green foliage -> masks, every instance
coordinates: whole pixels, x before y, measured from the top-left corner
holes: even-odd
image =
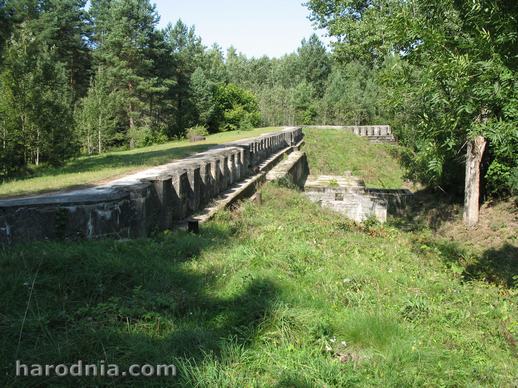
[[[84,152],[88,154],[97,153],[102,153],[105,149],[118,144],[123,144],[124,139],[123,134],[117,132],[117,110],[122,104],[122,96],[115,91],[111,90],[106,79],[105,73],[99,68],[86,97],[82,99],[81,103],[76,114],[76,126],[83,144],[82,145]]]
[[[482,134],[490,141],[487,164],[497,162],[486,175],[485,188],[489,193],[507,193],[510,187],[503,175],[516,168],[516,162],[503,155],[511,148],[516,149],[516,87],[518,66],[517,57],[518,5],[514,2],[485,0],[469,1],[443,0],[431,3],[425,0],[402,1],[398,0],[378,0],[370,2],[347,0],[311,0],[309,4],[314,20],[336,37],[335,53],[338,60],[344,62],[358,60],[378,72],[386,87],[386,102],[378,105],[386,108],[401,142],[408,146],[412,152],[409,167],[414,177],[428,184],[455,192],[463,192],[464,158],[467,140],[476,135]]]
[[[188,129],[187,129],[186,133],[186,137],[189,139],[191,139],[197,136],[200,136],[205,137],[209,135],[208,129],[202,126],[196,126]]]
[[[281,129],[269,127],[255,129],[251,131],[235,131],[218,133],[208,136],[206,141],[200,143],[192,144],[185,139],[178,140],[131,150],[106,151],[99,155],[85,156],[69,159],[63,166],[55,167],[45,165],[33,166],[31,174],[8,180],[0,185],[0,197],[35,194],[45,192],[70,189],[86,185],[95,185],[133,172],[168,163],[174,160],[188,157],[197,152],[204,152],[215,144],[219,144],[257,136]],[[19,153],[23,159],[23,148]],[[0,157],[4,155],[0,153]]]
[[[258,125],[260,121],[260,117],[257,102],[253,94],[241,88],[234,84],[226,84],[217,87],[214,98],[215,104],[213,115],[209,121],[210,125],[209,129],[213,132],[220,130],[225,131],[243,129],[250,129]]]
[[[73,127],[71,109],[71,91],[68,85],[66,67],[58,59],[56,50],[41,45],[35,35],[33,24],[27,24],[12,37],[4,55],[4,69],[0,75],[0,107],[3,119],[0,123],[5,153],[2,159],[3,164],[1,169],[0,176],[4,177],[8,176],[32,162],[36,164],[45,161],[53,165],[59,165],[75,151],[72,133]]]
[[[321,103],[322,107],[322,123],[348,123],[352,125],[371,125],[383,121],[382,111],[382,103],[381,88],[376,80],[378,76],[375,72],[366,66],[356,62],[352,62],[342,67],[335,67],[329,79],[327,87]]]

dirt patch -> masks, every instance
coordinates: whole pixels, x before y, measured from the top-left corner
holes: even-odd
[[[451,220],[442,224],[437,231],[439,235],[448,239],[461,242],[467,246],[475,249],[479,251],[490,249],[498,249],[507,244],[514,246],[518,246],[518,209],[512,200],[508,200],[495,203],[484,204],[480,211],[480,220],[478,225],[471,230],[463,225],[461,209],[457,207]]]

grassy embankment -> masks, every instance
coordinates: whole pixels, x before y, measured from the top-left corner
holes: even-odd
[[[101,361],[119,364],[123,368],[135,363],[174,364],[178,367],[178,377],[169,379],[83,378],[81,384],[141,386],[335,386],[514,386],[518,377],[516,284],[486,280],[483,273],[473,276],[458,255],[462,252],[424,228],[409,232],[390,225],[356,225],[309,202],[300,193],[271,184],[263,189],[263,206],[246,203],[233,213],[225,212],[203,227],[201,235],[166,233],[141,241],[106,241],[71,243],[37,243],[0,252],[0,360],[2,385],[16,386],[24,382],[65,384],[73,380],[50,378],[22,381],[14,378],[14,360],[51,364]],[[309,133],[307,149],[311,162],[324,158],[341,171],[349,168],[338,161],[337,149],[316,149]],[[381,153],[377,159],[359,164],[391,165],[390,154]],[[355,144],[339,151],[355,155]],[[372,182],[385,179],[372,170]]]
[[[345,131],[325,129],[305,129],[306,150],[312,175],[342,175],[348,170],[354,175],[362,178],[368,187],[392,189],[401,189],[404,184],[403,173],[397,159],[393,156],[397,154],[398,146],[386,144],[371,144],[365,139]]]
[[[132,172],[166,163],[172,160],[182,158],[198,152],[202,152],[215,145],[245,138],[258,136],[262,134],[281,129],[279,128],[261,128],[253,130],[225,132],[207,136],[206,141],[191,143],[187,140],[177,141],[130,150],[110,152],[101,155],[81,157],[68,161],[63,167],[55,168],[45,166],[37,167],[33,166],[33,172],[30,176],[5,182],[0,184],[0,197],[14,196],[39,193],[81,187],[100,183]]]

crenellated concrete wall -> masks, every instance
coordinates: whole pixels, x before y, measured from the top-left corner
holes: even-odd
[[[308,126],[304,128],[321,129],[330,129],[343,130],[348,131],[358,136],[364,137],[368,138],[370,142],[375,143],[394,143],[396,140],[393,134],[390,126],[386,125],[362,126],[328,126],[325,125],[321,126]]]
[[[14,199],[0,200],[0,244],[43,239],[89,239],[103,237],[133,238],[144,237],[154,231],[171,228],[176,222],[184,219],[206,206],[213,198],[254,173],[264,161],[283,150],[295,147],[303,140],[302,129],[293,127],[254,138],[225,144],[188,158],[137,173],[98,187],[57,194]]]

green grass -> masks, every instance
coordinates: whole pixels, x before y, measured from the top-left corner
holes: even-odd
[[[351,171],[353,175],[362,178],[370,188],[400,189],[404,183],[404,171],[394,156],[397,152],[397,146],[386,144],[369,144],[368,140],[345,131],[328,129],[306,129],[304,131],[307,146],[306,150],[312,175],[344,175],[345,171]]]
[[[246,202],[233,212],[221,212],[196,235],[168,231],[139,241],[43,242],[0,249],[0,386],[146,386],[229,387],[258,386],[270,387],[419,386],[514,386],[518,378],[518,328],[517,285],[507,272],[501,282],[494,262],[486,260],[473,271],[473,260],[457,243],[440,240],[426,227],[406,231],[396,222],[383,226],[371,222],[359,226],[308,201],[303,194],[272,184],[263,187],[263,205]],[[132,364],[176,364],[179,376],[172,378],[44,378],[32,380],[14,377],[16,359],[28,364],[94,363],[100,361],[119,364],[123,370]],[[322,174],[338,173],[350,163],[357,163],[359,176],[363,166],[353,157],[366,158],[365,153],[387,165],[390,153],[383,146],[373,151],[362,142],[357,144],[363,152],[357,152],[349,141],[339,145],[333,134],[323,134],[323,144],[331,143],[329,149],[316,142],[316,135],[308,130],[306,152]],[[516,265],[510,262],[507,271],[516,274]],[[397,183],[397,173],[388,180]],[[345,160],[342,151],[351,154]]]
[[[2,386],[19,386],[25,384],[72,384],[72,379],[23,380],[14,378],[14,361],[55,364],[104,360],[126,367],[135,363],[174,363],[179,369],[176,379],[74,379],[74,385],[162,386],[167,385],[210,387],[274,386],[514,386],[518,368],[514,338],[518,335],[516,289],[500,287],[475,279],[466,281],[458,267],[427,242],[426,235],[404,232],[392,226],[365,225],[358,226],[309,202],[301,193],[272,185],[264,187],[261,207],[248,202],[234,213],[222,212],[196,236],[180,232],[164,233],[149,239],[137,241],[106,241],[71,243],[36,243],[0,252],[0,358]]]
[[[204,142],[191,143],[186,140],[169,142],[163,144],[125,151],[110,152],[101,155],[77,158],[69,161],[62,167],[56,168],[45,166],[35,167],[32,175],[27,177],[13,180],[0,184],[0,197],[13,196],[46,192],[88,186],[146,168],[162,164],[185,157],[197,152],[202,152],[215,145],[223,143],[256,136],[279,129],[280,128],[261,128],[248,131],[236,131],[220,133],[208,136]]]

